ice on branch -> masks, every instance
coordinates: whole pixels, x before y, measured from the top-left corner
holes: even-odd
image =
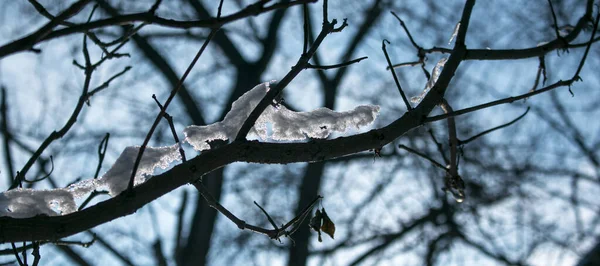
[[[99,179],[88,179],[73,184],[65,188],[52,189],[46,190],[18,189],[10,190],[0,194],[0,216],[8,216],[16,218],[25,218],[32,217],[36,215],[45,215],[52,216],[69,214],[77,210],[76,199],[82,198],[90,193],[95,189],[106,188],[111,196],[117,195],[126,189],[129,181],[135,160],[139,151],[139,146],[134,147],[127,147],[121,154],[113,166]],[[162,147],[148,147],[146,148],[135,176],[134,185],[140,184],[145,181],[145,176],[152,174],[157,167],[164,169],[168,167],[170,163],[180,159],[179,149],[179,143],[172,146]]]
[[[438,62],[434,68],[433,72],[424,89],[422,93],[418,96],[413,97],[411,98],[411,102],[419,104],[423,98],[424,98],[431,88],[435,85],[448,58],[443,58],[438,61]]]
[[[106,186],[110,195],[113,196],[117,195],[127,188],[133,167],[139,151],[140,146],[130,146],[123,151],[115,163],[99,180],[100,185]],[[175,145],[155,148],[156,147],[146,147],[134,179],[134,185],[135,185],[145,182],[145,176],[153,173],[155,168],[159,167],[165,170],[169,165],[169,164],[177,160],[181,160],[180,154],[178,150],[179,146],[180,145],[176,144]]]
[[[458,22],[455,27],[453,32],[448,42],[448,45],[450,45],[454,39],[455,39],[458,34],[460,27],[461,23],[459,22]]]
[[[319,108],[310,112],[294,112],[281,105],[269,105],[257,120],[254,126],[249,133],[264,139],[283,140],[287,141],[302,140],[309,138],[326,138],[333,132],[343,132],[352,127],[357,128],[371,124],[377,117],[379,110],[379,106],[371,105],[361,105],[350,111],[342,112],[336,112],[326,108]],[[269,89],[269,83],[261,83],[233,102],[232,107],[223,120],[206,126],[190,126],[184,129],[185,140],[193,146],[195,150],[206,150],[210,148],[208,142],[214,140],[231,140],[235,138],[239,130],[254,108],[264,97]],[[272,128],[272,135],[268,134],[267,126]]]

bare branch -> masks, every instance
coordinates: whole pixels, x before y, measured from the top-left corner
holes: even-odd
[[[469,138],[465,140],[460,140],[458,141],[458,145],[464,145],[478,138],[494,131],[497,130],[507,127],[517,122],[525,116],[529,112],[530,108],[528,107],[526,111],[522,114],[516,118],[509,122],[493,128],[484,131]]]
[[[412,107],[402,89],[397,76],[393,67],[391,61],[387,52],[385,42],[391,43],[390,42],[384,39],[382,42],[382,49],[384,53],[386,60],[388,64],[388,68],[391,70],[393,78],[395,82],[396,86],[399,91],[408,111],[412,111]]]
[[[365,56],[360,58],[349,61],[346,62],[333,65],[313,65],[309,63],[307,64],[306,68],[313,69],[318,69],[323,70],[339,68],[345,67],[355,63],[357,63],[363,60],[369,58]]]

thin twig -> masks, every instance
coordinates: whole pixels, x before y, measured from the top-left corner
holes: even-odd
[[[98,162],[94,176],[94,179],[97,179],[99,176],[103,161],[105,157],[107,149],[110,136],[111,135],[107,132],[104,138],[103,138],[98,146],[98,151],[97,149],[98,157]],[[105,191],[98,191],[95,189],[82,203],[79,207],[78,210],[79,211],[81,210],[90,203],[92,199],[99,195],[104,195],[109,193]]]
[[[8,105],[6,89],[3,85],[1,89],[2,98],[0,104],[0,112],[2,121],[0,127],[3,136],[3,147],[5,158],[4,158],[7,170],[7,175],[10,183],[13,179],[14,170],[12,154],[10,147],[10,143],[12,139],[12,135],[10,131],[8,120],[9,115],[8,114]]]
[[[51,175],[54,170],[53,156],[51,155],[50,154],[51,167],[50,171],[44,175],[45,176],[33,180],[29,180],[24,177],[22,181],[26,182],[27,183],[34,183],[45,180],[46,179]]]
[[[222,8],[224,0],[220,0],[220,2],[218,8],[217,14],[217,18],[218,20],[221,16]]]
[[[308,48],[309,42],[309,33],[310,35],[309,26],[308,6],[307,4],[303,4],[303,16],[304,20],[303,27],[304,36],[303,43],[303,53],[301,54],[306,54]]]
[[[47,147],[54,141],[64,136],[76,122],[86,100],[90,84],[93,71],[91,67],[91,63],[88,50],[87,49],[87,35],[84,35],[83,42],[83,52],[86,63],[85,64],[85,78],[83,86],[83,89],[78,102],[72,114],[63,127],[58,131],[53,131],[44,141],[30,158],[19,172],[9,189],[15,189],[22,181],[29,170]]]
[[[411,62],[407,62],[403,63],[395,64],[391,66],[393,68],[398,68],[406,66],[411,66],[422,65],[425,63],[422,61],[415,61]],[[386,70],[388,70],[390,69],[390,66],[388,66],[387,65]]]
[[[164,113],[164,117],[165,119],[168,123],[173,137],[176,144],[178,144],[179,148],[179,152],[182,159],[182,162],[187,162],[186,156],[184,151],[182,147],[176,131],[174,125],[173,119],[171,115],[169,115],[165,110]],[[154,93],[152,97],[155,101],[161,110],[165,108],[160,104]]]
[[[444,171],[448,171],[448,167],[447,169],[446,167],[425,154],[421,153],[420,152],[402,144],[399,144],[398,147],[416,155],[429,161],[435,166],[440,168],[444,170]]]
[[[35,241],[33,243],[33,250],[32,254],[34,258],[33,265],[33,266],[37,266],[38,265],[41,258],[39,250],[40,249],[39,242]]]
[[[147,12],[128,14],[94,21],[64,28],[52,31],[60,22],[78,13],[90,0],[81,0],[73,5],[50,22],[35,32],[27,36],[4,45],[0,47],[0,58],[17,52],[29,50],[37,43],[81,32],[84,32],[99,28],[139,22],[167,27],[184,29],[193,28],[219,28],[226,24],[240,19],[265,13],[270,11],[289,7],[301,4],[315,2],[318,0],[299,0],[287,2],[278,2],[265,7],[265,1],[261,0],[233,14],[219,18],[212,18],[200,20],[181,21],[163,18]]]
[[[151,7],[148,12],[152,14],[155,14],[160,5],[162,1],[163,0],[156,0],[154,4]]]
[[[94,175],[94,179],[97,179],[99,175],[102,165],[104,159],[106,154],[107,149],[110,136],[110,133],[106,133],[105,137],[102,139],[98,147],[97,153],[98,155],[98,162],[96,170]]]
[[[478,138],[496,130],[501,129],[505,127],[507,127],[515,123],[521,119],[529,112],[530,108],[528,107],[526,111],[522,114],[516,118],[509,122],[493,128],[484,131],[474,136],[463,141],[464,140],[459,140],[458,144],[460,145],[464,145]]]
[[[511,103],[518,100],[525,99],[535,95],[539,94],[561,87],[567,86],[571,86],[574,82],[582,80],[580,79],[579,74],[585,62],[587,55],[592,44],[592,42],[588,42],[588,45],[576,72],[572,78],[564,81],[560,80],[550,85],[538,90],[511,97],[507,97],[502,99],[466,108],[449,113],[430,117],[424,119],[425,124],[426,123],[442,120],[452,116],[456,116],[465,114],[473,112],[479,110],[502,104]],[[594,25],[594,29],[590,39],[593,39],[598,26],[598,22],[600,18],[600,11],[596,18]]]
[[[321,32],[319,34],[307,52],[301,56],[296,64],[292,68],[276,86],[272,87],[252,111],[238,132],[235,139],[236,141],[245,140],[247,134],[254,125],[256,121],[263,112],[283,90],[306,66],[311,57],[315,54],[316,51],[327,35],[331,33],[337,28],[333,28],[337,22],[335,19],[331,22],[326,21],[326,12],[324,12],[324,18]],[[338,29],[345,27],[346,23],[343,23]],[[326,5],[327,1],[324,1],[324,8],[326,11]]]
[[[266,211],[266,210],[259,205],[255,200],[254,203],[263,213],[264,213],[268,220],[274,228],[275,230],[279,230],[279,229],[274,221],[271,217]]]
[[[557,18],[554,10],[553,5],[551,0],[548,0],[548,4],[549,4],[551,10],[551,14],[554,22],[553,27],[555,31],[556,37],[557,38],[562,38],[559,32]]]
[[[185,212],[188,202],[188,194],[187,190],[183,190],[182,200],[179,206],[179,208],[177,216],[178,217],[175,235],[175,251],[174,253],[177,257],[181,249],[181,246],[185,244],[183,243],[182,239],[183,229],[185,216]]]
[[[299,214],[280,228],[270,230],[257,226],[248,224],[243,220],[240,219],[219,203],[211,194],[202,182],[194,182],[193,184],[205,199],[210,207],[213,208],[222,214],[228,219],[237,225],[240,230],[248,230],[256,233],[260,233],[265,235],[272,239],[277,239],[283,236],[288,236],[295,230],[287,231],[288,228],[301,222],[315,205],[318,199],[323,198],[319,196],[314,200]],[[271,218],[270,221],[276,228]]]
[[[390,42],[384,39],[382,42],[382,49],[384,53],[386,60],[388,64],[388,68],[391,70],[393,78],[398,89],[407,108],[409,112],[410,111],[412,110],[412,107],[409,102],[402,89],[394,69],[392,65],[391,61],[387,52],[385,43],[387,42],[389,44]]]
[[[449,162],[448,158],[447,158],[442,145],[437,139],[434,134],[432,129],[429,129],[428,132],[432,140],[435,144],[446,165],[450,164],[449,163]]]
[[[307,64],[306,68],[311,69],[316,69],[323,70],[339,68],[345,67],[355,63],[357,63],[363,60],[369,58],[365,56],[366,57],[363,57],[345,62],[337,64],[331,65],[313,65],[309,63]]]
[[[534,91],[537,89],[540,79],[542,75],[542,73],[544,78],[542,84],[545,85],[546,79],[547,81],[545,62],[545,58],[544,56],[540,56],[539,59],[539,64],[535,79],[534,85],[530,91]]]
[[[582,80],[579,76],[580,73],[583,67],[590,49],[597,31],[600,18],[600,9],[597,14],[593,29],[591,36],[581,61],[575,74],[574,73],[574,78],[577,78],[578,80]]]
[[[114,75],[107,80],[102,84],[89,92],[86,96],[87,98],[88,99],[94,95],[95,94],[103,90],[104,89],[109,87],[110,83],[111,82],[117,78],[124,74],[131,69],[131,66],[126,66],[122,71]],[[89,100],[88,102],[88,107],[89,105]]]
[[[178,83],[172,90],[169,96],[165,102],[164,107],[160,111],[150,129],[141,147],[140,148],[133,167],[129,182],[127,192],[131,193],[133,188],[135,176],[145,149],[149,142],[161,118],[163,117],[166,110],[173,99],[177,93],[182,87],[185,80],[210,42],[215,35],[218,29],[213,29],[201,47],[198,51],[186,70],[178,82]]]
[[[24,264],[20,257],[20,255],[18,253],[16,245],[15,246],[14,242],[11,242],[11,245],[13,253],[16,258],[18,263],[20,266],[24,266]]]
[[[415,48],[419,51],[421,51],[423,48],[416,43],[407,27],[404,22],[395,12],[391,11],[391,13],[400,23],[405,32],[409,38],[410,41]]]

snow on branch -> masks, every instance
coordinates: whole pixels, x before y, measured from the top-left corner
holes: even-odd
[[[139,151],[140,146],[129,146],[123,151],[115,163],[103,176],[100,180],[101,185],[105,185],[108,189],[109,194],[112,196],[116,196],[127,188],[132,169],[137,155]],[[144,152],[143,156],[138,168],[135,176],[134,185],[140,184],[144,182],[147,175],[151,175],[158,166],[162,169],[166,169],[172,162],[182,160],[179,151],[179,144],[175,144],[175,145],[163,147],[147,147]]]
[[[139,146],[134,147],[128,147],[124,150],[111,168],[99,179],[87,179],[73,184],[65,188],[51,189],[47,190],[19,189],[10,190],[0,194],[0,216],[8,216],[16,218],[26,218],[41,214],[50,216],[63,215],[77,211],[77,206],[75,200],[81,198],[96,189],[106,188],[111,196],[115,196],[126,189],[136,156],[139,150]],[[172,146],[153,148],[155,147],[147,147],[135,177],[135,184],[139,184],[145,181],[145,176],[152,174],[157,167],[165,169],[173,162],[180,159],[180,155],[178,149],[180,145],[176,144]]]
[[[319,108],[309,112],[294,112],[281,105],[275,103],[267,107],[258,119],[249,133],[255,135],[264,140],[268,139],[284,141],[304,140],[308,138],[326,138],[333,132],[344,132],[350,127],[357,128],[371,124],[376,118],[379,112],[379,106],[371,105],[361,105],[350,111],[336,112],[326,108]],[[184,129],[185,141],[191,144],[195,150],[206,150],[210,148],[208,142],[214,140],[233,140],[241,127],[252,111],[269,90],[270,83],[266,82],[258,85],[233,102],[231,110],[226,115],[223,121],[218,122],[205,126],[189,126]],[[271,126],[272,132],[270,135],[267,126]]]
[[[126,148],[111,167],[100,179],[89,179],[81,181],[64,188],[45,190],[21,189],[10,190],[0,194],[0,216],[8,216],[16,218],[25,218],[40,215],[56,216],[68,214],[77,211],[76,199],[79,199],[97,189],[106,189],[113,198],[127,188],[132,169],[140,147],[135,145]],[[283,141],[304,140],[308,138],[326,138],[333,132],[344,132],[349,128],[359,128],[371,124],[376,118],[379,112],[379,106],[371,105],[361,105],[349,111],[341,112],[336,112],[326,108],[319,108],[309,112],[294,112],[281,105],[274,103],[263,112],[250,132],[262,139],[270,139]],[[233,140],[239,130],[252,111],[267,93],[270,83],[266,82],[258,85],[233,102],[232,107],[223,120],[207,126],[190,126],[184,129],[185,141],[192,145],[197,151],[210,149],[208,142],[214,140]],[[138,185],[144,182],[154,171],[158,167],[165,169],[172,163],[181,159],[179,151],[179,143],[171,146],[161,147],[146,147],[145,151],[135,176],[134,185]]]

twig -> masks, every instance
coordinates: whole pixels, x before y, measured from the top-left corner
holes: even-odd
[[[484,131],[472,137],[465,140],[460,140],[458,141],[458,145],[464,145],[476,139],[489,133],[502,128],[507,127],[515,123],[521,119],[529,112],[530,108],[528,107],[526,111],[522,114],[516,118],[509,122],[493,128]]]
[[[502,104],[511,103],[515,101],[528,98],[532,96],[546,92],[560,87],[567,86],[571,86],[574,82],[582,80],[580,79],[579,74],[585,62],[588,53],[591,46],[592,42],[588,42],[588,45],[576,72],[571,79],[564,81],[560,80],[550,85],[538,90],[522,94],[517,96],[509,97],[494,101],[466,108],[460,110],[445,114],[429,117],[424,120],[426,123],[440,120],[448,118],[448,117],[461,115],[473,112],[479,110]],[[600,13],[598,13],[594,25],[594,29],[592,35],[589,39],[593,39],[598,26],[598,22],[600,18]]]
[[[337,64],[331,65],[313,65],[309,63],[306,66],[306,68],[311,69],[316,69],[323,70],[339,68],[345,67],[355,63],[357,63],[363,60],[369,58],[365,56],[366,57],[363,57],[345,62]]]
[[[78,211],[80,211],[84,209],[96,196],[101,195],[108,195],[108,192],[106,191],[101,191],[95,190],[91,192],[91,193],[78,208]]]
[[[266,211],[266,210],[259,205],[255,200],[254,203],[263,213],[264,213],[268,220],[274,228],[275,230],[279,230],[279,229],[274,221],[271,217]]]
[[[309,43],[309,33],[310,35],[309,26],[308,6],[307,4],[303,4],[303,16],[304,20],[303,27],[304,36],[303,43],[303,53],[301,54],[306,54],[307,52],[308,47]]]
[[[46,174],[42,177],[32,180],[27,180],[24,176],[22,181],[26,182],[27,183],[34,183],[45,180],[46,178],[50,177],[50,176],[54,170],[53,156],[51,154],[50,156],[51,166],[51,170]]]
[[[326,20],[326,11],[324,11],[324,18],[321,32],[319,34],[308,51],[300,57],[298,61],[277,85],[271,88],[246,119],[237,134],[235,140],[238,141],[245,140],[246,136],[264,110],[270,105],[277,95],[279,95],[283,90],[306,66],[311,57],[312,57],[326,36],[336,30],[334,27],[337,22],[335,19],[330,22]],[[324,1],[324,10],[326,10],[327,1]],[[338,29],[345,27],[346,23],[343,23]]]
[[[44,6],[39,3],[38,1],[34,0],[29,0],[29,1],[32,5],[41,15],[45,17],[51,21],[56,20],[56,17],[49,13]],[[98,38],[94,33],[90,32],[85,32],[85,33],[104,53],[108,53],[107,49],[105,48],[111,46],[111,44],[105,43],[98,39]],[[76,23],[72,23],[66,20],[58,22],[61,25],[68,26],[68,27],[77,25]]]
[[[562,37],[559,32],[557,18],[554,10],[553,5],[551,0],[548,0],[548,3],[550,7],[551,13],[554,23],[555,24],[553,24],[557,40],[558,39],[562,38]]]
[[[398,68],[406,66],[411,66],[422,65],[425,63],[422,61],[415,61],[411,62],[407,62],[403,63],[395,64],[391,66],[393,68]],[[388,66],[387,65],[386,70],[390,70],[391,69],[390,66]]]
[[[28,266],[27,257],[26,249],[23,249],[21,253],[23,261],[23,264],[26,266]],[[22,245],[22,247],[25,247],[26,246],[26,242],[23,242]]]
[[[321,197],[319,196],[305,208],[302,212],[280,228],[271,230],[249,224],[248,224],[243,220],[240,219],[219,203],[216,200],[210,193],[206,187],[200,182],[194,182],[193,184],[205,199],[210,207],[213,208],[222,214],[228,219],[237,225],[239,229],[244,230],[246,229],[253,232],[263,234],[267,236],[272,239],[277,239],[282,236],[289,236],[290,232],[286,231],[286,229],[293,225],[295,225],[300,221],[302,221],[307,214]],[[270,222],[275,226],[271,218]]]
[[[102,165],[104,159],[106,154],[107,149],[110,136],[110,133],[106,133],[105,137],[102,139],[98,147],[97,153],[98,155],[98,162],[96,170],[94,175],[94,179],[97,179],[99,175]]]
[[[540,56],[539,59],[539,64],[534,84],[530,92],[536,90],[539,83],[539,81],[543,73],[543,80],[542,84],[545,85],[547,79],[545,61],[545,56]]]
[[[165,121],[166,119],[168,123],[175,142],[179,147],[179,151],[183,162],[185,163],[187,160],[185,154],[185,153],[182,147],[176,131],[174,125],[172,116],[170,115],[165,111],[164,110],[164,115]],[[160,103],[156,97],[153,93],[152,97],[155,101],[161,110],[165,109],[164,108]]]
[[[176,230],[175,235],[175,250],[174,255],[178,256],[181,249],[181,246],[185,243],[182,243],[183,226],[184,226],[185,211],[188,203],[188,195],[187,190],[183,190],[182,202],[179,206],[178,214],[177,217],[178,217]]]
[[[148,12],[151,14],[155,14],[160,5],[162,1],[163,0],[156,0],[154,4],[151,7]]]
[[[217,14],[217,18],[218,20],[221,16],[221,13],[224,0],[220,0],[220,2],[218,8]]]
[[[107,132],[104,138],[103,138],[98,146],[98,151],[97,149],[98,157],[98,162],[94,176],[94,179],[97,179],[99,176],[103,161],[105,157],[107,149],[110,136],[111,135]],[[78,211],[82,210],[93,199],[97,196],[100,195],[108,194],[108,192],[104,191],[98,191],[95,189],[82,203],[78,208]]]
[[[444,171],[448,171],[448,167],[447,169],[446,167],[425,154],[421,153],[420,152],[402,144],[399,144],[398,147],[416,155],[429,161],[435,166],[440,168],[444,170]]]
[[[17,52],[29,50],[37,43],[69,35],[80,32],[84,32],[99,28],[138,22],[174,28],[188,29],[189,28],[219,28],[226,24],[240,19],[265,13],[273,10],[285,8],[300,4],[316,2],[318,0],[299,0],[287,2],[278,2],[265,7],[265,1],[261,0],[237,12],[227,16],[219,18],[212,18],[200,20],[184,21],[163,18],[147,12],[128,14],[110,18],[96,20],[91,22],[68,27],[52,31],[55,26],[59,24],[58,22],[77,14],[89,0],[83,0],[76,3],[58,16],[52,21],[32,34],[4,45],[0,47],[0,58]]]
[[[89,105],[89,98],[93,96],[95,94],[99,92],[108,87],[109,87],[110,83],[111,82],[115,79],[119,77],[124,74],[131,69],[131,66],[127,66],[120,72],[116,74],[111,77],[106,81],[102,84],[89,92],[86,96],[86,102],[88,102],[88,107]]]
[[[2,121],[0,127],[3,136],[3,145],[5,158],[4,158],[6,165],[7,171],[7,175],[10,183],[13,179],[14,169],[13,164],[12,153],[10,147],[10,143],[12,139],[12,135],[9,128],[8,121],[8,105],[6,89],[3,85],[1,89],[2,98],[0,104],[0,109],[1,117]]]
[[[72,114],[64,126],[58,131],[53,131],[44,141],[19,172],[9,189],[14,189],[20,184],[33,164],[41,155],[46,148],[54,141],[64,136],[76,122],[86,100],[90,84],[93,71],[90,60],[89,53],[87,49],[87,35],[84,35],[83,42],[83,52],[86,63],[85,64],[85,78],[82,92],[78,102]]]
[[[449,162],[448,158],[447,158],[442,145],[437,139],[434,134],[432,129],[430,128],[428,131],[429,134],[432,140],[435,144],[446,165],[450,164],[449,163]]]
[[[447,121],[448,131],[448,138],[450,150],[450,161],[448,167],[448,171],[444,179],[445,186],[444,189],[446,191],[450,191],[458,203],[464,201],[465,196],[464,191],[465,187],[464,182],[458,172],[458,140],[457,136],[455,118],[453,117],[448,117]],[[451,113],[453,110],[449,104],[446,99],[442,98],[440,106],[445,113]]]
[[[589,41],[581,61],[576,72],[573,77],[574,79],[581,80],[580,76],[579,75],[583,67],[590,49],[597,31],[600,18],[600,9],[598,12],[597,10],[597,14],[592,33],[590,37],[590,41]]]
[[[396,85],[408,110],[409,111],[413,110],[409,102],[402,89],[394,69],[392,65],[391,61],[387,52],[385,43],[387,42],[389,44],[390,42],[384,39],[382,42],[382,49],[384,53],[386,60],[388,64],[388,68],[390,68],[393,77]]]
[[[24,266],[24,264],[20,257],[20,255],[19,255],[15,244],[13,243],[15,242],[11,242],[12,251],[13,251],[15,258],[16,256],[17,261],[20,266]]]
[[[400,23],[405,32],[409,38],[409,39],[412,44],[419,52],[423,50],[423,48],[416,43],[413,38],[404,22],[395,12],[391,11],[391,13]]]
[[[322,10],[323,14],[323,23],[328,23],[329,19],[328,21],[328,0],[323,0],[323,6]]]
[[[509,103],[523,99],[555,89],[559,87],[568,86],[575,82],[575,80],[571,79],[565,81],[561,80],[555,83],[541,89],[535,91],[522,94],[517,96],[509,97],[494,101],[462,109],[448,113],[440,115],[433,116],[425,118],[424,121],[426,123],[437,121],[445,119],[449,117],[457,116],[469,113],[498,105]]]
[[[131,193],[133,188],[134,183],[135,175],[139,166],[141,159],[146,147],[158,124],[160,120],[164,115],[166,110],[173,99],[177,93],[182,87],[185,80],[206,48],[208,44],[212,39],[215,35],[218,29],[213,29],[201,47],[198,51],[186,70],[178,82],[177,86],[173,88],[163,107],[155,119],[155,120],[147,134],[145,140],[140,148],[134,164],[127,189],[128,193]]]
[[[32,254],[34,258],[33,265],[33,266],[37,266],[38,265],[41,258],[39,250],[40,249],[39,244],[39,242],[35,241],[33,243],[33,250]]]

